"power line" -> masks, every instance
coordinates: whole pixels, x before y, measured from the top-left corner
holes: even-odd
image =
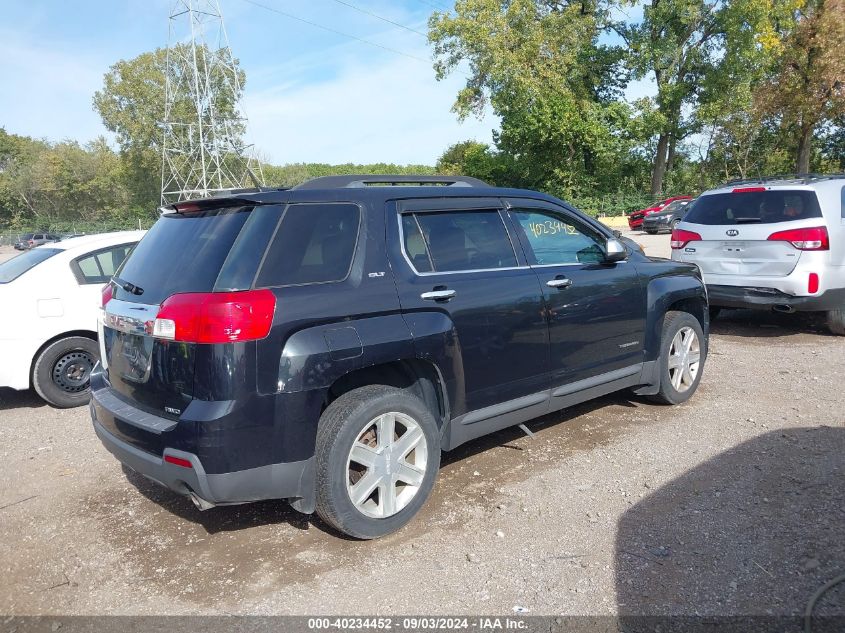
[[[254,0],[242,0],[245,2],[252,5],[283,16],[335,34],[405,57],[431,65],[431,61],[396,49],[379,44],[370,40],[353,35],[286,12],[264,4]]]
[[[337,3],[346,6],[363,14],[368,15],[380,20],[405,30],[422,36],[427,38],[427,34],[423,32],[399,23],[363,8],[357,6],[344,0],[332,0]]]
[[[448,7],[441,3],[437,3],[431,2],[427,0],[418,0],[422,3],[434,9],[439,10],[451,11],[453,8]]]

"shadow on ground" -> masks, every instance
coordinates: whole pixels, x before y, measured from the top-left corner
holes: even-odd
[[[715,320],[711,320],[711,334],[760,339],[791,336],[807,334],[832,336],[827,328],[824,314],[807,312],[790,314],[778,313],[773,311],[759,310],[722,309],[719,315]]]
[[[0,388],[0,411],[18,408],[39,408],[48,406],[44,401],[40,399],[34,390],[19,391],[7,388]]]
[[[619,521],[616,545],[616,589],[622,630],[641,630],[639,615],[744,616],[793,616],[798,624],[810,597],[822,585],[845,571],[845,428],[818,427],[789,429],[767,433],[721,454],[662,487],[629,509]],[[832,631],[845,623],[845,585],[838,585],[825,594],[815,608],[815,631]],[[835,622],[823,619],[827,616],[838,616]]]

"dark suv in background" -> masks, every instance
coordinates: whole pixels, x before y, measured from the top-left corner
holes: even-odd
[[[651,258],[617,240],[609,229],[557,199],[532,191],[493,188],[471,178],[384,176],[322,177],[289,190],[265,190],[181,203],[167,208],[103,291],[102,364],[93,372],[91,411],[97,435],[121,462],[178,493],[189,495],[200,508],[272,498],[288,499],[299,512],[317,512],[332,527],[358,538],[375,538],[400,528],[414,516],[431,493],[442,453],[482,435],[624,388],[671,405],[687,401],[699,384],[707,351],[708,313],[706,292],[696,266]]]

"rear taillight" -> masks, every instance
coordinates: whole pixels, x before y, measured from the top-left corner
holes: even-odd
[[[670,245],[672,249],[680,249],[687,245],[689,242],[696,241],[701,241],[702,237],[697,233],[681,229],[674,229],[672,232]]]
[[[826,227],[814,227],[810,228],[804,228],[787,230],[774,233],[767,238],[770,241],[786,241],[790,243],[797,249],[807,251],[814,251],[829,250],[829,237]]]
[[[153,327],[153,337],[184,342],[212,344],[256,340],[266,337],[270,331],[276,304],[275,297],[270,290],[253,290],[249,291],[206,293],[186,293],[173,295],[162,303]]]
[[[104,309],[106,305],[113,297],[114,288],[111,282],[109,282],[102,288],[101,293],[101,304]]]

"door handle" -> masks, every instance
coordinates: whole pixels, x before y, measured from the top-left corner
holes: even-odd
[[[568,278],[558,278],[552,279],[546,282],[547,286],[554,288],[564,289],[572,285],[572,280]]]
[[[434,290],[422,293],[420,296],[422,300],[445,301],[453,298],[456,294],[455,290],[444,289],[442,290]]]

